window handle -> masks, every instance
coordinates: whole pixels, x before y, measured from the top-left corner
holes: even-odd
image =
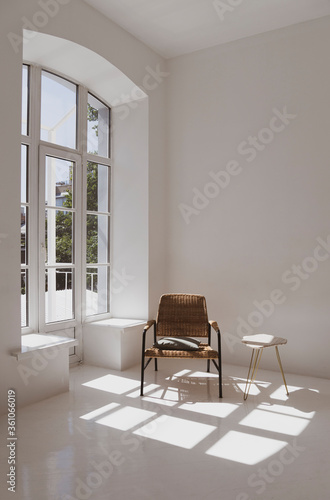
[[[44,256],[44,261],[47,262],[47,251],[46,247],[44,243],[42,243],[40,244],[41,250],[41,252]]]

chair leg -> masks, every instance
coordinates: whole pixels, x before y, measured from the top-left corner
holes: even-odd
[[[220,331],[218,331],[218,357],[219,375],[219,398],[222,398],[222,365],[221,346],[221,342]]]
[[[154,343],[156,343],[156,322],[154,325],[153,337],[154,335]],[[158,367],[157,358],[155,358],[155,371],[158,371]]]
[[[208,345],[211,345],[211,326],[209,323],[208,328]],[[207,372],[210,372],[210,361],[208,358],[207,363]]]
[[[277,345],[275,346],[277,358],[281,372],[285,386],[287,395],[289,395],[289,393],[285,377],[281,361],[279,353],[278,347]]]
[[[251,385],[255,379],[260,361],[262,355],[263,349],[253,349],[252,352],[250,364],[244,393],[244,399],[245,401],[248,397],[249,392]],[[252,367],[252,372],[251,370]]]
[[[222,392],[222,375],[221,360],[219,360],[219,398],[222,398],[223,397]]]
[[[141,370],[141,382],[140,395],[143,396],[143,392],[144,378],[144,362],[145,364],[144,348],[142,353]]]
[[[143,389],[144,379],[145,361],[145,344],[146,332],[144,329],[142,337],[142,350],[141,369],[141,382],[140,395],[143,396]]]

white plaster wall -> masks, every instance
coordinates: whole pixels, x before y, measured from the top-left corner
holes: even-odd
[[[131,103],[131,108],[124,113],[113,111],[112,115],[113,133],[112,203],[112,220],[111,271],[112,275],[111,288],[111,316],[119,318],[129,318],[148,319],[148,266],[149,247],[148,214],[149,203],[148,194],[148,98]]]
[[[141,339],[143,330],[145,323],[138,320],[130,320],[118,319],[113,318],[108,320],[103,320],[85,324],[83,328],[84,348],[84,362],[91,365],[99,366],[122,371],[139,363],[141,356]]]
[[[250,352],[239,343],[240,334],[263,332],[288,338],[288,345],[281,350],[285,371],[330,377],[329,351],[330,347],[330,249],[322,250],[317,239],[330,236],[330,180],[329,157],[330,117],[330,64],[328,55],[330,43],[330,21],[329,17],[169,60],[167,123],[168,131],[168,202],[169,226],[167,291],[206,294],[210,318],[219,321],[223,336],[224,362],[248,365]],[[217,172],[232,168],[227,187],[212,188],[210,171]],[[281,291],[272,295],[277,304],[264,303],[264,313],[252,314],[256,307],[254,301],[263,302],[276,289]],[[258,136],[259,132],[266,145],[258,140],[258,150],[246,152],[249,137]],[[262,365],[278,369],[274,351],[264,355]],[[287,118],[287,125],[277,118],[275,108],[282,113],[284,108],[296,118]],[[184,221],[179,205],[184,204],[195,210]],[[308,269],[299,278],[292,266],[302,264]],[[239,328],[240,318],[257,326],[250,328]],[[277,130],[272,136],[265,129],[270,125]],[[198,192],[204,193],[204,199],[192,200]],[[232,159],[236,162],[227,166]]]
[[[73,41],[94,51],[108,60],[148,93],[148,110],[149,129],[147,161],[148,167],[143,175],[148,178],[149,187],[153,194],[149,201],[148,186],[144,185],[143,192],[146,199],[144,203],[144,217],[146,206],[156,198],[159,210],[150,210],[151,216],[142,222],[144,236],[148,232],[155,232],[155,228],[163,225],[164,209],[163,211],[164,198],[162,182],[165,161],[164,122],[164,103],[165,87],[162,80],[156,85],[145,87],[147,72],[165,65],[163,59],[133,37],[80,0],[58,1],[59,11],[47,17],[39,14],[45,12],[37,0],[18,0],[14,2],[1,2],[0,27],[1,38],[0,49],[0,59],[3,70],[0,75],[2,123],[0,138],[1,162],[0,205],[0,353],[0,413],[6,412],[6,394],[9,387],[15,388],[19,394],[25,391],[24,404],[34,401],[38,390],[26,388],[19,374],[14,360],[9,353],[20,348],[20,210],[19,206],[20,186],[20,127],[22,44],[18,42],[14,49],[7,36],[11,33],[18,37],[22,35],[22,28],[37,29],[45,33]],[[164,276],[163,267],[165,235],[161,234],[156,240],[144,241],[145,251],[144,272],[149,264],[148,277],[144,275],[142,280],[143,306],[143,316],[148,313],[148,307],[156,307],[159,290],[163,285]],[[53,371],[45,369],[42,373],[44,387],[52,381]],[[43,389],[40,393],[40,398],[44,397]],[[153,279],[149,278],[152,267]]]
[[[46,350],[34,351],[30,356],[17,361],[14,357],[10,361],[12,370],[18,373],[19,377],[19,382],[13,378],[12,385],[7,378],[9,387],[15,390],[17,395],[17,404],[19,408],[59,394],[69,390],[69,356],[68,349],[60,349],[54,348],[51,350]]]

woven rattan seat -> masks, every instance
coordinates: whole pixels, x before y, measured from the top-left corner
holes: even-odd
[[[145,350],[145,357],[156,358],[164,358],[168,357],[173,358],[171,357],[180,358],[190,358],[213,359],[218,359],[218,351],[214,350],[207,344],[200,344],[199,350],[194,351],[166,350],[153,347]]]
[[[155,370],[157,370],[157,358],[196,359],[203,359],[207,360],[207,371],[210,372],[210,363],[211,359],[217,369],[219,374],[219,397],[222,397],[221,351],[221,345],[220,330],[216,321],[208,321],[205,297],[200,295],[186,294],[166,294],[161,296],[158,309],[157,320],[153,320],[149,321],[143,331],[141,373],[141,397],[143,394],[144,371],[152,359],[155,359]],[[146,333],[153,325],[155,345],[157,337],[185,337],[190,338],[203,337],[207,337],[207,342],[201,342],[197,350],[161,349],[155,346],[145,349]],[[218,349],[216,350],[211,348],[211,327],[217,333],[218,341]],[[146,358],[149,360],[145,363]]]

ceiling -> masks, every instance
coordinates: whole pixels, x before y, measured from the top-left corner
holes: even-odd
[[[143,42],[165,58],[170,58],[213,46],[325,16],[330,14],[330,0],[83,0],[89,4]]]

